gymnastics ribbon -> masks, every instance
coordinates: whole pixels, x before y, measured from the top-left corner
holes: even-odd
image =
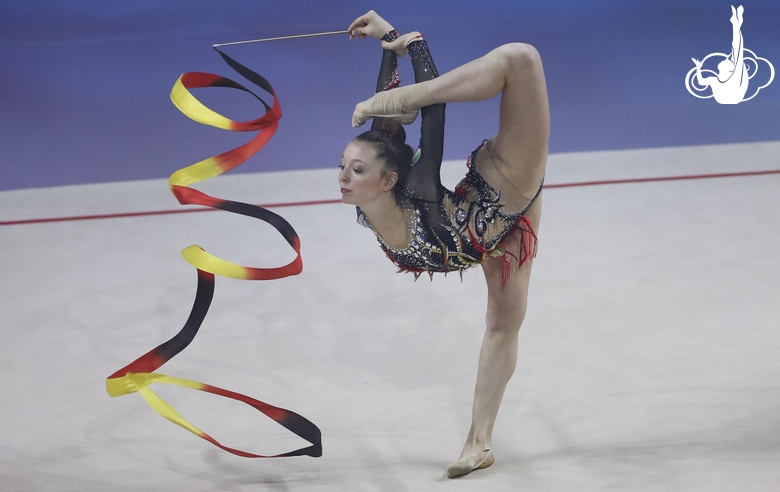
[[[299,274],[303,268],[300,250],[300,242],[295,230],[284,218],[262,207],[219,199],[190,188],[191,184],[220,175],[240,165],[261,149],[275,133],[282,112],[273,87],[266,79],[217,50],[228,65],[249,81],[273,95],[273,102],[271,106],[245,87],[229,79],[215,74],[192,72],[183,74],[177,81],[171,91],[171,100],[186,116],[200,123],[232,131],[258,131],[257,135],[248,142],[230,151],[209,158],[177,171],[170,176],[169,183],[172,192],[182,205],[193,204],[202,205],[256,218],[269,223],[284,237],[297,254],[296,258],[288,264],[277,268],[254,268],[242,266],[223,260],[206,252],[198,245],[189,246],[182,251],[184,258],[197,269],[198,285],[194,303],[189,317],[177,335],[106,378],[106,388],[111,398],[138,392],[153,409],[165,418],[228,452],[244,457],[262,458],[305,455],[315,457],[322,456],[321,433],[317,426],[305,418],[289,410],[273,406],[245,395],[197,382],[168,376],[153,372],[189,345],[197,333],[207,313],[213,297],[216,275],[247,280],[271,280]],[[152,383],[166,383],[206,392],[243,402],[253,407],[311,444],[307,447],[271,456],[255,454],[225,446],[190,423],[150,388]],[[191,94],[189,88],[224,87],[245,91],[259,100],[265,108],[265,114],[257,119],[245,122],[233,121],[209,109]]]

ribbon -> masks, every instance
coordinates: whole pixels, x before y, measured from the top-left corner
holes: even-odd
[[[165,418],[226,451],[242,457],[263,458],[304,455],[318,457],[322,455],[321,432],[317,426],[297,413],[271,405],[244,395],[198,382],[168,376],[153,372],[192,343],[210,307],[215,287],[215,275],[248,280],[271,280],[299,274],[303,268],[298,235],[291,225],[282,217],[262,207],[213,197],[189,187],[193,184],[222,174],[240,165],[261,149],[275,133],[282,112],[273,87],[266,79],[217,50],[228,65],[245,78],[273,96],[273,104],[269,105],[252,91],[230,79],[214,74],[195,72],[184,73],[176,82],[171,92],[171,100],[182,113],[199,123],[232,131],[258,131],[257,135],[248,142],[232,150],[209,158],[174,172],[169,179],[170,189],[180,203],[202,205],[260,219],[272,225],[286,240],[298,255],[287,265],[274,268],[255,268],[238,265],[209,254],[198,245],[189,246],[182,251],[183,257],[197,269],[198,285],[194,303],[190,314],[182,329],[172,338],[111,375],[106,380],[106,390],[112,398],[138,392],[153,409]],[[225,446],[190,423],[150,388],[153,383],[172,384],[210,393],[243,402],[253,407],[311,444],[307,447],[271,456],[255,454]],[[225,87],[245,91],[259,100],[266,110],[262,117],[246,122],[233,121],[211,110],[191,94],[190,88]]]

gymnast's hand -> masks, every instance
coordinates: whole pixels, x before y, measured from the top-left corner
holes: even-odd
[[[357,37],[363,39],[367,36],[380,39],[388,32],[392,31],[394,28],[386,21],[374,11],[370,10],[369,12],[359,17],[352,22],[347,30],[350,32],[350,42]]]
[[[398,57],[404,57],[407,53],[407,45],[416,40],[423,39],[422,35],[419,32],[413,31],[397,38],[395,41],[391,42],[382,41],[382,49],[395,51],[395,52]]]

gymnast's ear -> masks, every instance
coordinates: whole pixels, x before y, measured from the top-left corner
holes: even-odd
[[[391,172],[386,172],[382,178],[382,190],[386,192],[391,191],[395,186],[398,181],[398,174],[394,171],[389,171]]]

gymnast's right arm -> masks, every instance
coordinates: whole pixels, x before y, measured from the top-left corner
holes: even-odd
[[[382,60],[376,86],[377,93],[395,88],[400,85],[400,79],[398,71],[398,64],[396,52],[392,50],[385,50],[383,52]],[[398,37],[398,33],[393,29],[382,36],[381,40],[389,42],[395,41]],[[372,125],[372,130],[377,128],[382,119],[374,119]]]
[[[367,13],[359,17],[352,22],[348,29],[351,41],[358,37],[362,39],[368,36],[378,39],[387,43],[392,43],[398,39],[398,33],[393,26],[372,10]],[[380,69],[375,92],[381,92],[395,88],[400,85],[400,79],[398,73],[397,53],[394,50],[384,49]],[[372,124],[372,129],[375,129],[380,120],[375,118]]]

